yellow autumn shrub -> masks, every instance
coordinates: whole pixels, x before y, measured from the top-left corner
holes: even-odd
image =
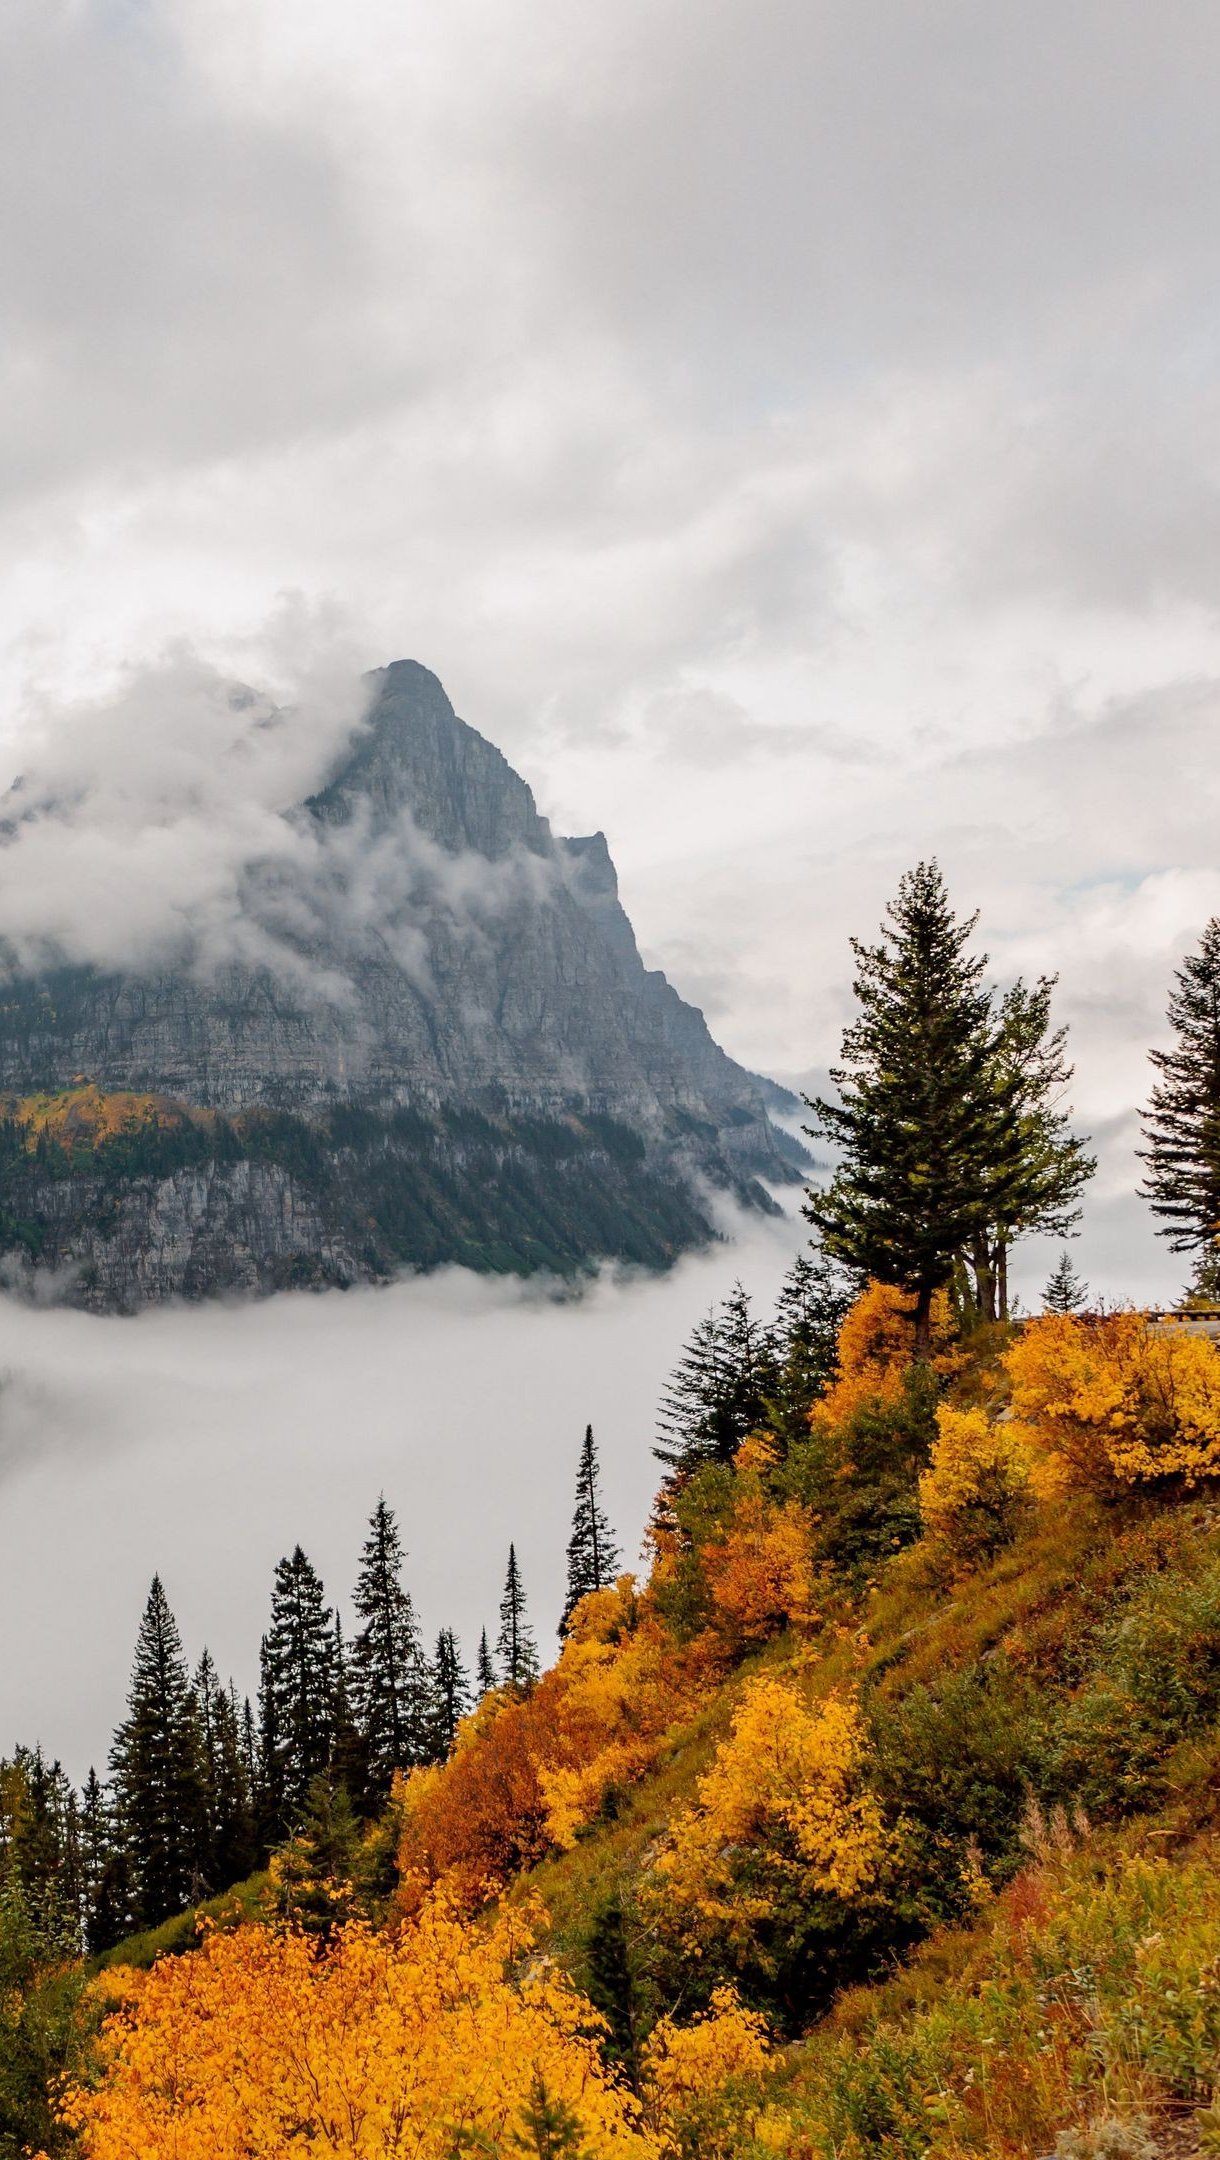
[[[195,1954],[165,1958],[135,1980],[130,2001],[103,2029],[103,2070],[97,2086],[70,2093],[63,2110],[87,2160],[285,2160],[304,2151],[356,2160],[452,2160],[456,2151],[513,2151],[527,2111],[541,2092],[579,2124],[580,2150],[591,2160],[657,2160],[663,2149],[634,2099],[604,2064],[598,2014],[557,1970],[542,1960],[519,1969],[535,1938],[529,1916],[505,1912],[487,1929],[465,1921],[445,1899],[433,1897],[413,1925],[391,1936],[355,1922],[323,1944],[298,1932],[252,1927],[211,1935]]]
[[[877,1800],[864,1783],[865,1733],[858,1705],[851,1696],[833,1696],[810,1706],[793,1679],[764,1673],[747,1684],[729,1732],[697,1786],[697,1804],[678,1817],[658,1866],[669,1905],[697,1925],[700,1919],[747,1925],[770,1915],[774,1895],[795,1883],[805,1892],[850,1901],[875,1881],[889,1845]],[[746,1848],[750,1856],[750,1888],[736,1881],[735,1858]]]
[[[1004,1358],[1012,1387],[1012,1409],[1023,1436],[1046,1458],[1062,1486],[1104,1491],[1174,1477],[1190,1483],[1220,1475],[1220,1349],[1207,1338],[1148,1327],[1141,1315],[1129,1311],[1091,1322],[1069,1315],[1048,1315],[1028,1323]]]
[[[843,1426],[862,1406],[900,1401],[914,1356],[914,1298],[900,1289],[870,1280],[843,1320],[838,1339],[838,1378],[813,1409],[810,1420],[816,1430],[831,1432]],[[954,1323],[948,1293],[941,1289],[933,1298],[931,1317],[931,1362],[934,1369],[946,1374],[956,1363]]]
[[[742,2005],[734,1989],[723,1985],[714,1990],[707,2013],[684,2027],[666,2015],[655,2026],[642,2051],[643,2086],[648,2117],[659,2134],[665,2153],[697,2152],[703,2160],[737,2150],[741,2137],[751,2132],[761,2109],[761,2091],[749,2092],[750,2085],[758,2087],[770,2067],[770,2050],[765,2018]]]
[[[937,1410],[937,1432],[928,1466],[919,1478],[919,1504],[924,1526],[937,1543],[954,1556],[966,1560],[985,1557],[1010,1539],[1033,1493],[1029,1442],[1008,1422],[994,1423],[981,1408],[956,1409],[944,1404]]]

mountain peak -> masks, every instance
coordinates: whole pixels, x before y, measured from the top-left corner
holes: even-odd
[[[541,855],[553,850],[549,824],[538,812],[531,790],[494,745],[459,718],[438,677],[415,660],[401,659],[369,675],[370,702],[351,747],[329,782],[306,806],[320,821],[344,824],[361,813],[376,833],[408,814],[421,829],[452,853],[474,851],[497,860],[519,846]]]

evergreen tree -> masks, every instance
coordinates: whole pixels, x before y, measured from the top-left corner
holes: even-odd
[[[322,1583],[299,1545],[277,1567],[274,1578],[270,1627],[261,1647],[261,1759],[268,1830],[272,1837],[293,1825],[303,1806],[312,1780],[329,1769],[334,1743],[335,1662],[331,1612],[325,1603]]]
[[[433,1753],[437,1759],[445,1760],[452,1751],[459,1723],[469,1712],[471,1706],[469,1682],[462,1664],[458,1640],[453,1630],[444,1628],[438,1635],[432,1670],[432,1694],[434,1705]]]
[[[563,1635],[576,1604],[589,1593],[606,1587],[614,1582],[621,1557],[608,1520],[601,1506],[599,1492],[600,1472],[591,1424],[587,1426],[580,1454],[572,1530],[567,1550],[567,1594],[559,1629]]]
[[[776,1368],[766,1427],[785,1449],[808,1436],[809,1411],[838,1375],[838,1333],[860,1287],[859,1279],[814,1247],[811,1254],[799,1253],[780,1287],[773,1337]]]
[[[1170,1050],[1154,1050],[1149,1054],[1159,1076],[1144,1118],[1145,1148],[1140,1151],[1147,1173],[1141,1193],[1161,1220],[1157,1229],[1175,1252],[1195,1252],[1204,1270],[1220,1256],[1220,917],[1213,917],[1205,927],[1197,953],[1189,955],[1176,973],[1166,1015],[1178,1039]]]
[[[127,1715],[116,1732],[110,1757],[120,1834],[128,1862],[133,1920],[138,1928],[149,1928],[186,1907],[199,1888],[199,1856],[206,1834],[203,1773],[197,1711],[177,1628],[158,1575],[153,1581],[137,1637]]]
[[[653,1453],[681,1475],[707,1461],[730,1462],[746,1436],[767,1423],[768,1405],[779,1374],[773,1331],[754,1318],[748,1295],[739,1281],[718,1311],[715,1307],[695,1328],[663,1395],[658,1418],[659,1443]]]
[[[521,1690],[528,1689],[537,1679],[540,1667],[536,1646],[527,1619],[525,1598],[514,1546],[511,1543],[504,1591],[500,1607],[500,1629],[497,1642],[497,1656],[505,1685]]]
[[[233,1686],[222,1688],[211,1655],[205,1648],[194,1681],[204,1772],[206,1820],[206,1859],[200,1862],[209,1889],[222,1890],[250,1874],[262,1856],[255,1833],[254,1796],[245,1760],[239,1711]]]
[[[362,1867],[360,1830],[345,1785],[321,1775],[311,1781],[294,1834],[276,1857],[276,1895],[280,1911],[308,1933],[328,1935],[334,1927],[355,1918],[359,1908],[358,1890]]]
[[[497,1687],[498,1681],[485,1627],[481,1632],[476,1664],[476,1691],[479,1699]]]
[[[1042,1299],[1044,1310],[1050,1313],[1066,1315],[1078,1312],[1088,1303],[1088,1286],[1076,1275],[1069,1252],[1064,1249],[1043,1290]]]
[[[90,1954],[99,1954],[113,1947],[131,1929],[130,1894],[124,1858],[119,1850],[114,1819],[103,1785],[91,1765],[81,1800],[82,1921],[85,1947]]]
[[[831,1072],[841,1100],[811,1100],[815,1123],[811,1130],[837,1144],[842,1159],[828,1189],[808,1192],[805,1210],[827,1252],[855,1270],[900,1288],[912,1296],[917,1349],[926,1354],[933,1296],[952,1279],[956,1255],[988,1224],[1006,1221],[1023,1176],[1018,1079],[1001,1053],[1000,1031],[981,980],[986,961],[965,951],[977,919],[956,920],[937,864],[925,862],[903,877],[876,947],[854,940],[858,1018],[844,1033],[841,1066]]]
[[[363,1750],[366,1804],[374,1810],[389,1794],[393,1772],[427,1760],[430,1750],[432,1709],[428,1675],[421,1648],[412,1602],[402,1582],[403,1553],[394,1515],[381,1496],[371,1519],[353,1600],[361,1626],[352,1646],[350,1673],[352,1719]]]
[[[1016,1175],[996,1219],[981,1226],[972,1237],[966,1256],[973,1276],[972,1303],[980,1319],[1008,1319],[1008,1252],[1013,1240],[1028,1234],[1070,1236],[1080,1218],[1082,1189],[1096,1171],[1096,1158],[1088,1155],[1085,1141],[1071,1133],[1063,1097],[1073,1075],[1066,1057],[1066,1027],[1052,1030],[1050,1006],[1056,978],[1041,977],[1031,988],[1019,979],[1001,1000],[998,1011],[997,1072],[1002,1089],[1012,1085],[1019,1147]]]

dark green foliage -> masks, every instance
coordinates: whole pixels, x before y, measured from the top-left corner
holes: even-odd
[[[862,1406],[833,1434],[812,1433],[792,1449],[772,1477],[777,1493],[797,1499],[809,1508],[815,1519],[814,1555],[817,1562],[858,1589],[891,1554],[922,1535],[918,1502],[918,1474],[927,1462],[935,1432],[936,1381],[928,1368],[920,1366],[909,1373],[903,1394],[896,1402]]]
[[[154,1578],[137,1638],[127,1716],[115,1733],[110,1763],[120,1838],[129,1868],[132,1924],[149,1928],[183,1909],[200,1891],[199,1859],[206,1842],[205,1785],[197,1706],[189,1680],[179,1634],[159,1577]]]
[[[952,1276],[955,1255],[991,1224],[1007,1221],[1025,1177],[1019,1080],[1002,1056],[1000,1034],[982,978],[986,956],[971,957],[966,949],[977,918],[955,918],[940,871],[933,861],[904,875],[876,947],[854,940],[858,1018],[844,1033],[841,1066],[831,1072],[841,1100],[812,1102],[816,1131],[836,1144],[842,1161],[826,1191],[809,1190],[805,1211],[828,1252],[849,1267],[914,1295],[917,1345],[926,1349],[932,1297]]]
[[[1045,1785],[1047,1751],[1046,1706],[1033,1683],[1019,1675],[1003,1657],[948,1673],[933,1686],[918,1686],[894,1700],[874,1696],[870,1709],[877,1788],[905,1832],[905,1902],[916,1893],[927,1917],[949,1917],[962,1911],[962,1867],[968,1845],[973,1845],[993,1876],[1006,1877],[1021,1858],[1020,1829],[1031,1791]]]
[[[194,1685],[198,1714],[204,1777],[204,1836],[197,1866],[206,1887],[214,1892],[248,1876],[263,1857],[256,1830],[255,1797],[243,1748],[240,1712],[232,1685],[222,1689],[212,1659],[205,1649],[196,1672]]]
[[[768,1424],[768,1403],[775,1391],[780,1370],[773,1328],[756,1321],[746,1292],[739,1281],[721,1307],[715,1308],[696,1327],[668,1383],[658,1414],[659,1441],[654,1455],[681,1476],[710,1461],[729,1462],[748,1434]]]
[[[486,1627],[481,1632],[476,1665],[476,1689],[479,1700],[497,1685],[497,1677],[488,1639]]]
[[[1113,1814],[1153,1804],[1164,1793],[1172,1749],[1220,1715],[1220,1564],[1214,1562],[1197,1575],[1174,1572],[1150,1576],[1138,1584],[1125,1609],[1099,1626],[1092,1643],[1087,1681],[1067,1703],[1060,1725],[1056,1749],[1060,1789],[1079,1798],[1090,1813]]]
[[[997,1095],[1003,1097],[1011,1085],[1018,1146],[1016,1173],[992,1220],[975,1231],[965,1253],[973,1273],[974,1314],[983,1321],[1008,1320],[1007,1250],[1014,1240],[1025,1234],[1070,1235],[1080,1218],[1082,1189],[1096,1170],[1096,1159],[1088,1155],[1085,1142],[1071,1133],[1063,1098],[1073,1074],[1066,1057],[1066,1028],[1052,1029],[1050,1005],[1056,978],[1041,977],[1031,988],[1019,979],[999,1001],[996,1058]]]
[[[472,1707],[469,1682],[462,1663],[458,1641],[453,1629],[443,1629],[438,1636],[432,1667],[431,1690],[433,1713],[431,1753],[438,1759],[443,1760],[452,1752],[458,1726]]]
[[[613,1895],[595,1911],[584,1950],[581,1979],[585,1993],[609,2025],[607,2053],[621,2065],[634,2091],[639,2089],[641,2024],[637,1964],[620,1895]]]
[[[371,1813],[388,1797],[394,1771],[425,1761],[431,1753],[434,1712],[429,1675],[422,1653],[412,1602],[402,1580],[403,1552],[395,1517],[381,1496],[371,1519],[353,1599],[360,1626],[352,1645],[348,1676],[352,1721],[361,1748],[363,1764],[363,1802]]]
[[[530,2097],[522,2111],[520,2127],[511,2134],[510,2147],[511,2151],[537,2156],[537,2160],[593,2160],[593,2155],[584,2144],[579,2116],[561,2099],[549,2093],[540,2076],[535,2081]]]
[[[265,1807],[271,1834],[294,1827],[314,1778],[329,1771],[334,1744],[336,1673],[331,1609],[325,1605],[322,1583],[299,1545],[276,1566],[270,1626],[261,1646],[261,1758]]]
[[[1146,1180],[1141,1191],[1160,1220],[1158,1228],[1176,1253],[1197,1250],[1206,1258],[1220,1251],[1220,917],[1212,917],[1203,933],[1197,953],[1188,956],[1177,972],[1168,1007],[1168,1020],[1178,1039],[1172,1049],[1149,1052],[1159,1076],[1144,1118]]]
[[[121,1939],[130,1924],[131,1890],[126,1857],[120,1844],[114,1814],[95,1770],[91,1766],[80,1804],[80,1839],[84,1948],[93,1955],[109,1950]]]
[[[305,1931],[326,1936],[335,1927],[355,1917],[362,1910],[363,1866],[359,1826],[346,1787],[320,1774],[311,1781],[292,1838],[277,1852],[274,1871],[277,1908]]]
[[[586,1429],[579,1462],[573,1526],[567,1552],[567,1593],[559,1631],[562,1635],[577,1603],[585,1596],[613,1584],[619,1564],[619,1551],[609,1523],[600,1503],[599,1486],[600,1472],[591,1424]]]
[[[784,1448],[808,1437],[808,1416],[812,1407],[838,1375],[838,1332],[861,1286],[859,1279],[815,1247],[811,1256],[799,1253],[780,1288],[773,1334],[775,1376],[768,1406],[767,1427]]]
[[[57,2120],[55,2103],[62,2080],[82,2074],[89,2019],[83,2000],[86,1975],[75,1957],[76,1939],[38,1920],[18,1872],[6,1869],[0,1875],[0,2160],[20,2160],[34,2152],[57,2156],[75,2150],[75,2141]]]
[[[1069,1252],[1064,1248],[1042,1292],[1042,1301],[1045,1312],[1064,1315],[1079,1312],[1088,1304],[1089,1288],[1076,1273]]]
[[[537,1649],[527,1618],[525,1597],[515,1552],[515,1545],[511,1544],[504,1590],[500,1607],[500,1627],[497,1643],[500,1676],[504,1685],[520,1690],[528,1689],[537,1679],[540,1667]]]

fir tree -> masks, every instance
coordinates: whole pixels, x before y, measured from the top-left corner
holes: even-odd
[[[498,1686],[498,1680],[488,1640],[487,1631],[485,1626],[481,1632],[476,1664],[476,1689],[479,1700]]]
[[[1178,1039],[1170,1050],[1154,1050],[1149,1054],[1159,1076],[1144,1118],[1145,1148],[1140,1151],[1147,1173],[1141,1193],[1159,1218],[1158,1231],[1176,1252],[1196,1252],[1204,1270],[1220,1256],[1220,917],[1213,917],[1205,927],[1197,953],[1188,956],[1176,974],[1166,1016]]]
[[[1064,1249],[1043,1290],[1042,1301],[1045,1312],[1066,1315],[1078,1312],[1086,1306],[1089,1296],[1087,1285],[1076,1275],[1069,1252]]]
[[[261,1647],[261,1760],[269,1831],[273,1835],[292,1826],[304,1804],[312,1780],[329,1769],[334,1742],[335,1671],[332,1620],[320,1579],[299,1545],[277,1567],[273,1585],[271,1623]]]
[[[520,1690],[528,1689],[537,1679],[540,1667],[536,1646],[527,1619],[525,1598],[514,1546],[511,1543],[504,1591],[500,1607],[500,1627],[497,1643],[497,1655],[504,1685]]]
[[[154,1578],[137,1638],[127,1713],[114,1738],[110,1762],[120,1833],[128,1862],[133,1919],[139,1928],[149,1928],[185,1908],[199,1887],[198,1859],[206,1833],[203,1772],[197,1713],[178,1631],[159,1577]]]
[[[813,1100],[814,1128],[840,1149],[841,1162],[827,1190],[808,1192],[805,1210],[828,1252],[849,1267],[911,1294],[917,1349],[926,1354],[933,1296],[952,1279],[955,1257],[988,1224],[1006,1220],[1023,1174],[1018,1079],[1001,1055],[999,1030],[982,979],[986,956],[972,957],[965,951],[977,919],[956,920],[937,864],[925,862],[903,877],[876,947],[854,940],[858,1018],[843,1036],[842,1065],[831,1072],[841,1100]]]
[[[974,1232],[966,1256],[973,1275],[973,1307],[981,1319],[1008,1319],[1008,1252],[1013,1241],[1027,1234],[1070,1236],[1080,1218],[1082,1189],[1096,1171],[1096,1158],[1088,1155],[1085,1141],[1071,1133],[1063,1097],[1073,1075],[1066,1056],[1066,1028],[1052,1030],[1050,1006],[1056,978],[1041,977],[1031,988],[1019,979],[1001,1000],[998,1008],[997,1073],[1002,1089],[1012,1086],[1019,1148],[1015,1175],[997,1216]]]
[[[461,1659],[457,1637],[451,1629],[444,1629],[438,1635],[432,1669],[432,1692],[434,1707],[433,1754],[440,1760],[446,1759],[452,1751],[458,1727],[471,1708],[469,1684]]]
[[[696,1326],[663,1396],[658,1418],[659,1443],[653,1452],[681,1475],[711,1461],[730,1462],[747,1435],[767,1423],[768,1405],[779,1373],[773,1332],[754,1318],[748,1295],[739,1281],[718,1311],[716,1307]]]
[[[619,1564],[619,1552],[609,1522],[600,1504],[599,1487],[600,1472],[591,1424],[586,1427],[579,1461],[572,1531],[567,1550],[567,1593],[559,1630],[563,1635],[575,1606],[584,1596],[613,1584]]]
[[[361,1625],[352,1647],[349,1677],[352,1717],[363,1751],[366,1804],[375,1809],[389,1794],[393,1772],[427,1760],[430,1750],[430,1690],[411,1599],[402,1582],[403,1551],[394,1516],[382,1496],[372,1516],[353,1599]]]
[[[773,1336],[776,1370],[768,1405],[767,1428],[785,1449],[807,1438],[809,1411],[838,1375],[838,1333],[859,1289],[860,1281],[815,1247],[811,1254],[799,1253],[780,1287]]]

